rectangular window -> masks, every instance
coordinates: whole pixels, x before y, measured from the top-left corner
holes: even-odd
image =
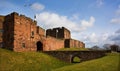
[[[34,31],[32,31],[31,34],[31,38],[34,38]]]
[[[32,36],[34,36],[34,31],[32,31]]]
[[[25,43],[22,43],[22,47],[25,48]]]

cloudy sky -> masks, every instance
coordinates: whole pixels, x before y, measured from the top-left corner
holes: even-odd
[[[101,46],[104,44],[112,44],[117,43],[115,44],[120,44],[120,0],[18,0],[0,0],[0,15],[6,15],[14,11],[27,16],[33,19],[35,15],[38,23],[38,25],[46,29],[50,28],[59,27],[63,26],[67,28],[71,31],[72,38],[77,39],[86,43],[86,47],[91,47],[95,45]]]

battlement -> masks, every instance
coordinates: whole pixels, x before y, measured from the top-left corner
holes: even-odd
[[[71,48],[75,47],[80,48],[84,48],[85,46],[86,45],[82,42],[78,40],[74,39],[65,39],[65,46],[66,48],[70,48],[73,47]]]
[[[24,15],[20,14],[16,12],[13,12],[13,13],[6,15],[6,17],[7,19],[13,17],[13,18],[16,17],[22,18],[31,22],[35,25],[37,25],[37,21],[33,20],[30,18]]]
[[[58,28],[48,29],[46,31],[46,36],[49,36],[61,39],[70,39],[71,37],[70,31],[64,27],[56,27]]]

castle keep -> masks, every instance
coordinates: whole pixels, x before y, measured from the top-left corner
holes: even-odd
[[[75,48],[73,47],[80,48],[84,48],[85,46],[86,45],[82,42],[71,38],[71,34],[69,30],[68,29],[64,27],[49,29],[46,30],[42,28],[39,26],[37,26],[37,22],[31,19],[30,18],[23,15],[19,15],[18,13],[14,12],[5,16],[0,16],[0,47],[6,48],[11,50],[19,52],[26,51],[44,51],[57,50],[61,48]]]

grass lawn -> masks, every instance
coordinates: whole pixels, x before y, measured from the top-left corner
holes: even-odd
[[[50,71],[57,68],[62,67],[66,65],[67,65],[69,64],[58,60],[57,59],[47,55],[48,54],[46,54],[39,52],[24,52],[20,53],[7,50],[3,49],[0,48],[0,71]]]
[[[59,68],[53,71],[120,71],[120,54],[116,53],[109,53],[111,54],[107,54],[107,56],[97,59],[84,62],[72,65],[68,66],[65,66],[61,68]]]
[[[120,54],[116,53],[111,53],[104,57],[97,59],[92,60],[79,63],[71,63],[73,64],[63,62],[58,60],[58,59],[55,58],[43,53],[39,52],[24,52],[18,53],[20,52],[15,52],[3,49],[0,48],[0,71],[119,71],[118,69],[118,65],[120,70],[120,55]],[[79,59],[77,58],[75,58],[75,61],[79,61]]]

